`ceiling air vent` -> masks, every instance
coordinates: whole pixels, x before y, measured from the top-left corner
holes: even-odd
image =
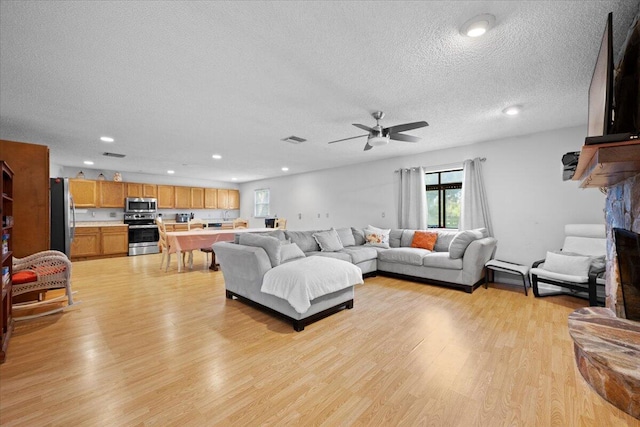
[[[308,140],[295,136],[290,136],[281,140],[287,142],[294,144],[299,144]]]
[[[108,152],[104,152],[103,155],[105,156],[119,158],[124,158],[125,156],[124,154],[112,153]]]

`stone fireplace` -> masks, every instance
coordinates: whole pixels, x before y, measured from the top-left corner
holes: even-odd
[[[606,296],[606,307],[615,312],[618,317],[625,317],[624,308],[622,301],[622,291],[619,287],[617,259],[615,257],[615,247],[612,228],[617,227],[640,233],[640,173],[608,188],[605,203],[605,216],[607,239],[607,249],[606,282],[605,290]]]

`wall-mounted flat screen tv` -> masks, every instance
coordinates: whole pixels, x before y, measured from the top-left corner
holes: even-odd
[[[609,135],[612,123],[613,99],[613,57],[612,24],[612,13],[608,13],[607,19],[605,28],[589,88],[588,109],[588,137]]]

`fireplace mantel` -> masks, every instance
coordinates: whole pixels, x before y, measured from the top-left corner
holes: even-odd
[[[578,164],[572,180],[582,181],[581,186],[583,188],[611,187],[623,181],[640,173],[640,140],[635,139],[621,142],[589,145],[584,145],[581,151]]]

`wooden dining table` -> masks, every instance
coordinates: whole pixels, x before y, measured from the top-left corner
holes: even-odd
[[[169,253],[176,253],[178,260],[178,272],[181,272],[183,268],[183,262],[182,253],[187,251],[198,250],[202,248],[210,248],[215,243],[221,241],[234,241],[234,234],[243,233],[250,233],[274,231],[274,228],[260,228],[230,229],[203,228],[205,229],[195,229],[187,231],[166,232]],[[215,259],[215,253],[212,252],[212,260],[210,269],[217,270]],[[192,256],[190,262],[191,268],[193,263]]]

